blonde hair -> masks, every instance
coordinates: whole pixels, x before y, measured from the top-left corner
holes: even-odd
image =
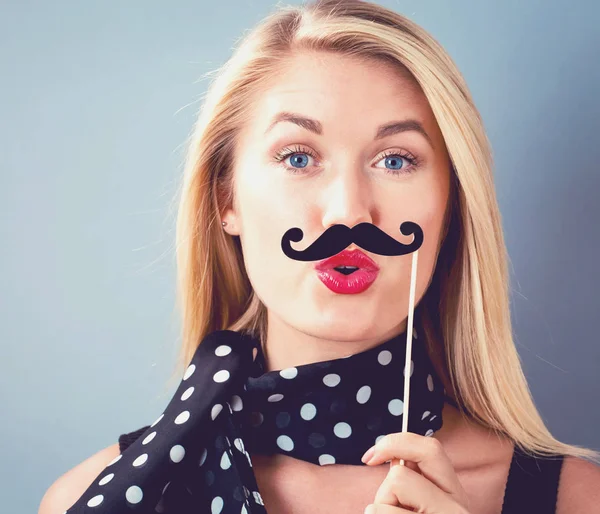
[[[493,182],[491,149],[482,122],[463,77],[448,54],[426,31],[398,13],[363,0],[322,0],[299,6],[281,6],[249,32],[211,82],[190,139],[182,183],[176,229],[177,263],[177,297],[182,317],[182,343],[176,373],[179,378],[204,337],[212,331],[226,329],[254,333],[264,342],[266,331],[266,308],[256,296],[246,275],[239,238],[226,235],[221,226],[220,210],[233,203],[232,168],[236,135],[248,118],[248,108],[294,51],[324,51],[391,63],[410,72],[425,93],[443,135],[453,168],[452,203],[445,236],[432,280],[417,309],[429,351],[442,356],[444,369],[462,414],[465,410],[475,421],[510,439],[525,452],[542,456],[565,455],[600,460],[600,452],[558,441],[548,431],[533,401],[513,339],[509,307],[508,260]]]

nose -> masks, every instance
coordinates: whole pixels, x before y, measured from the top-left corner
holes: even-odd
[[[335,224],[342,224],[351,227],[363,222],[373,223],[374,207],[371,186],[361,170],[354,170],[340,173],[321,191],[322,210],[323,214],[322,221],[324,230]]]

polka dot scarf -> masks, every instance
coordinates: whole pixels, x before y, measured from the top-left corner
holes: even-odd
[[[382,435],[402,431],[406,332],[365,351],[341,358],[265,372],[265,359],[258,340],[245,333],[221,330],[208,334],[198,348],[172,400],[158,419],[134,442],[105,468],[86,491],[65,514],[126,514],[135,513],[192,514],[267,514],[252,469],[251,454],[283,454],[319,465],[345,464],[364,465],[359,459]],[[424,347],[413,330],[408,430],[428,437],[441,428],[444,390]]]

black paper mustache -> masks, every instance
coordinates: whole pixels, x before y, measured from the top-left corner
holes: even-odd
[[[337,254],[354,242],[363,249],[377,254],[389,256],[409,254],[419,249],[423,241],[423,231],[417,223],[407,221],[400,224],[400,232],[404,235],[414,234],[414,240],[409,244],[402,244],[391,237],[374,225],[366,222],[360,223],[351,228],[342,224],[337,224],[330,227],[316,240],[310,246],[303,250],[295,250],[290,246],[290,241],[299,242],[303,237],[303,231],[297,227],[287,230],[282,237],[281,247],[286,256],[292,259],[300,261],[312,261],[324,259]]]

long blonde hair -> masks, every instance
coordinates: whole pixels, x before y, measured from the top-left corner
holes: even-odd
[[[237,133],[248,118],[248,106],[294,51],[325,51],[392,63],[412,74],[426,95],[444,138],[453,168],[452,204],[445,237],[430,285],[419,304],[418,313],[429,351],[440,355],[460,410],[496,433],[509,438],[525,452],[541,455],[568,455],[600,461],[600,452],[558,441],[549,433],[533,401],[513,339],[509,306],[508,259],[494,187],[491,149],[482,122],[463,77],[448,54],[425,30],[401,15],[378,5],[358,0],[322,0],[299,6],[279,6],[241,40],[233,55],[219,70],[209,87],[191,137],[180,189],[176,231],[177,271],[177,298],[182,317],[182,344],[175,376],[179,379],[203,338],[211,331],[224,329],[252,331],[264,342],[266,331],[266,308],[254,293],[245,271],[239,238],[226,235],[220,223],[220,211],[233,202],[232,159]]]

